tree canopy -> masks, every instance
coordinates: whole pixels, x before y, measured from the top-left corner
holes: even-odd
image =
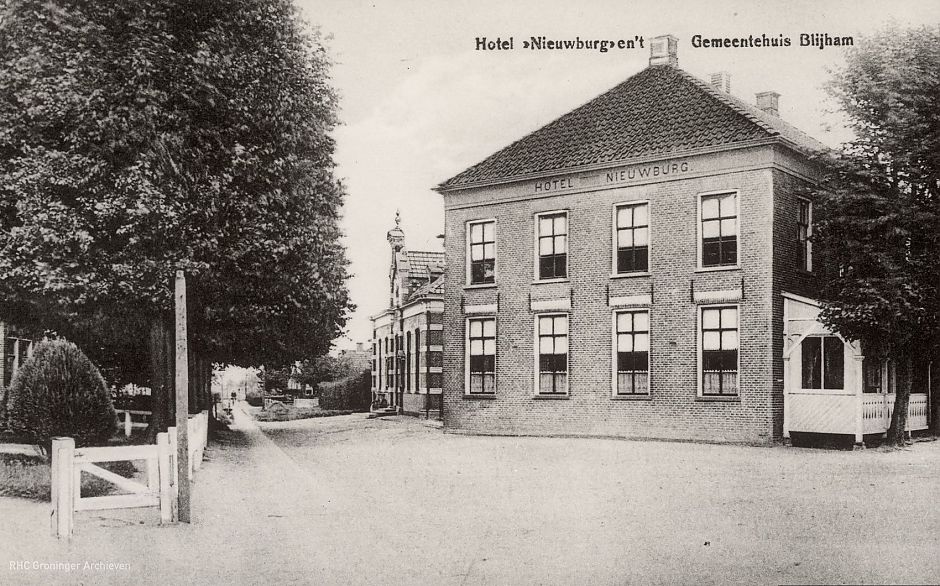
[[[845,66],[836,71],[827,89],[846,116],[855,138],[826,160],[826,174],[817,191],[818,226],[814,237],[827,250],[828,269],[823,292],[822,320],[849,339],[862,341],[866,355],[894,358],[903,368],[899,388],[909,392],[911,358],[935,350],[940,342],[940,142],[940,27],[904,29],[892,26],[863,39],[847,53]],[[899,390],[897,411],[905,416],[907,400]],[[896,432],[897,419],[892,421],[892,433]]]
[[[329,58],[316,30],[304,25],[289,0],[128,0],[116,3],[75,0],[0,0],[0,295],[15,320],[53,328],[82,341],[91,355],[131,364],[146,346],[148,325],[172,309],[171,278],[176,268],[186,269],[193,303],[192,324],[203,353],[214,361],[245,364],[280,363],[325,353],[344,325],[351,306],[346,285],[348,263],[337,226],[345,190],[334,175],[332,130],[336,123],[337,98],[329,79]]]

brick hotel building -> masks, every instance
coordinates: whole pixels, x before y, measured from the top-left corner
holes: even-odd
[[[778,117],[776,92],[758,93],[756,106],[731,96],[727,74],[718,74],[707,84],[679,68],[674,36],[652,40],[650,66],[598,97],[437,186],[445,205],[447,279],[444,285],[444,331],[443,384],[445,429],[460,433],[587,435],[768,443],[795,432],[847,433],[861,442],[864,434],[884,431],[893,376],[885,365],[865,360],[859,345],[846,343],[819,323],[811,234],[814,204],[798,191],[817,174],[810,156],[825,147]],[[915,397],[913,426],[926,425],[926,400],[922,417]]]

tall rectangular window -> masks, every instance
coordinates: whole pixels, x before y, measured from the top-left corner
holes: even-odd
[[[702,396],[734,396],[738,394],[738,350],[739,346],[738,309],[734,307],[705,307],[701,309]]]
[[[615,318],[616,328],[616,370],[617,374],[616,395],[649,395],[649,313],[645,311],[625,311],[617,313]]]
[[[737,264],[738,219],[737,214],[737,198],[735,193],[702,196],[701,201],[701,267],[733,266]]]
[[[802,382],[802,389],[817,389],[840,390],[844,389],[844,345],[841,339],[835,336],[809,336],[801,342]],[[878,378],[880,378],[880,369],[878,369]]]
[[[648,272],[649,246],[649,205],[644,203],[618,206],[616,210],[616,273]]]
[[[492,318],[468,320],[469,394],[486,394],[495,393],[496,321]]]
[[[538,394],[566,394],[568,378],[568,315],[550,315],[537,317],[538,338],[538,367],[539,371],[538,388]]]
[[[414,365],[415,369],[414,376],[414,387],[416,391],[420,391],[420,380],[421,358],[421,342],[420,329],[415,329],[414,336],[415,350],[414,357],[415,355]]]
[[[812,254],[811,243],[809,239],[812,234],[812,207],[810,201],[799,199],[797,240],[798,246],[797,252],[799,268],[808,271],[812,271]]]
[[[495,282],[495,264],[496,260],[495,241],[495,221],[487,221],[483,222],[469,223],[470,284],[490,284]]]
[[[568,237],[567,216],[566,212],[537,215],[538,229],[538,271],[539,279],[548,279],[565,278],[567,274],[567,243]]]

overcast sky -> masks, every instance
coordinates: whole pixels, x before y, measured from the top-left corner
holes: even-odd
[[[703,79],[716,70],[730,72],[732,93],[753,103],[755,92],[770,90],[780,92],[780,116],[832,147],[847,138],[821,87],[828,77],[827,70],[840,65],[843,52],[838,48],[798,47],[800,33],[827,33],[832,36],[857,36],[879,29],[892,19],[902,25],[940,24],[940,1],[805,1],[582,1],[414,0],[298,0],[309,23],[319,26],[334,59],[333,78],[341,97],[341,125],[336,131],[338,173],[348,190],[343,226],[354,278],[348,283],[357,309],[347,326],[348,336],[336,344],[343,348],[372,337],[368,318],[386,307],[390,253],[385,237],[399,208],[408,249],[441,250],[437,236],[443,232],[443,199],[430,188],[640,71],[648,64],[648,48],[620,51],[534,51],[522,49],[522,41],[539,35],[562,39],[627,39],[672,34],[678,37],[679,66]],[[794,45],[783,48],[712,49],[691,47],[691,38],[697,34],[707,37],[788,36]],[[476,36],[490,39],[514,37],[514,51],[475,51]]]

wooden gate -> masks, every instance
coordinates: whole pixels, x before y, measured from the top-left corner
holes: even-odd
[[[70,538],[74,529],[74,511],[134,508],[159,508],[161,523],[175,522],[178,518],[178,495],[179,491],[176,436],[176,427],[171,427],[168,431],[158,434],[156,445],[97,447],[75,448],[74,438],[53,438],[51,475],[52,483],[52,528],[54,536]],[[207,440],[208,412],[205,411],[188,419],[189,447],[189,480],[200,466]],[[81,497],[81,476],[82,472],[89,473],[115,485],[127,494],[92,497]],[[119,475],[101,467],[99,463],[117,461],[146,461],[145,483]]]

